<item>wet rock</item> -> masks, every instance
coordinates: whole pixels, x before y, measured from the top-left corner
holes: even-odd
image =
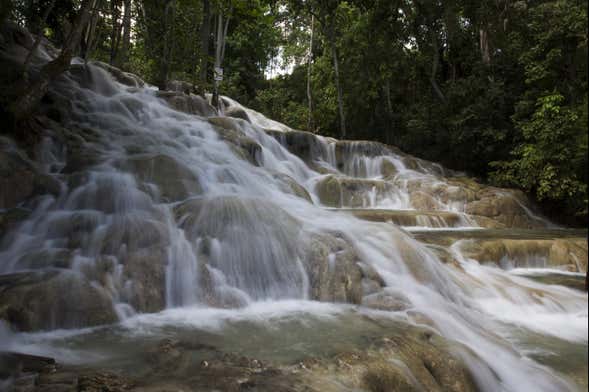
[[[353,178],[328,175],[316,184],[316,192],[322,204],[331,207],[349,207],[356,208],[369,206],[371,202],[370,192],[377,199],[385,197],[389,193],[393,191],[393,185],[384,181]]]
[[[3,235],[7,233],[11,229],[27,218],[30,215],[31,211],[21,208],[12,208],[5,210],[0,210],[0,239],[2,239]]]
[[[440,209],[440,203],[434,199],[434,197],[422,191],[417,191],[412,193],[411,194],[411,204],[415,209],[425,211],[435,211]]]
[[[28,272],[0,276],[0,317],[21,331],[34,331],[61,328],[77,328],[111,323],[117,320],[111,299],[104,289],[92,284],[74,272],[62,271],[50,271],[48,272]]]
[[[390,155],[391,151],[388,146],[378,142],[368,141],[356,141],[340,140],[335,143],[335,155],[337,168],[341,170],[344,166],[346,162],[348,162],[355,157],[361,156],[370,157],[376,157],[386,155]]]
[[[516,267],[521,268],[541,268],[550,267],[582,272],[586,271],[588,254],[586,238],[550,238],[550,234],[547,238],[517,238],[517,233],[507,238],[501,238],[502,231],[481,231],[475,233],[473,238],[461,243],[460,250],[464,256],[482,263],[491,263],[507,269]],[[423,233],[418,236],[421,241],[446,248],[464,238],[469,238],[467,234],[447,233]]]
[[[392,350],[410,373],[403,372],[398,366],[393,373],[404,374],[406,383],[413,386],[417,383],[419,390],[458,392],[477,391],[476,383],[463,362],[452,355],[449,345],[440,337],[427,332],[413,333],[409,336],[400,337],[394,336],[380,340],[381,353],[386,355],[387,351]],[[381,365],[391,367],[391,363],[383,363],[379,361]],[[407,378],[407,373],[413,376]]]
[[[424,211],[398,210],[370,209],[351,209],[343,211],[349,212],[358,218],[369,221],[378,222],[392,222],[401,226],[421,226],[441,228],[444,227],[458,227],[463,223],[459,214],[443,211],[436,212]]]
[[[482,188],[476,195],[476,200],[468,203],[465,208],[465,212],[472,215],[487,217],[495,220],[507,227],[520,228],[528,228],[545,227],[545,222],[532,218],[528,213],[523,206],[528,205],[528,210],[531,209],[527,200],[522,193],[508,190],[499,190],[490,188]]]
[[[374,364],[369,366],[363,377],[363,382],[371,392],[389,392],[393,391],[398,392],[417,392],[421,390],[409,382],[406,375],[393,365],[381,364]]]
[[[109,64],[103,62],[97,61],[93,61],[89,63],[94,65],[108,72],[118,82],[124,85],[131,87],[139,88],[145,86],[145,82],[136,75],[131,73],[125,72]]]
[[[295,180],[291,177],[285,174],[279,173],[273,173],[271,176],[281,182],[280,183],[281,187],[284,192],[292,194],[302,199],[306,200],[312,204],[312,199],[310,195],[306,189]]]
[[[38,373],[55,367],[55,361],[53,358],[14,352],[0,352],[0,378],[19,377],[23,374],[32,373]]]
[[[0,210],[12,208],[16,207],[28,201],[33,197],[37,195],[50,193],[55,194],[59,193],[59,185],[51,176],[41,173],[39,169],[26,157],[26,155],[7,139],[0,137]]]
[[[301,226],[298,220],[276,205],[263,199],[229,196],[224,197],[193,199],[176,206],[174,213],[188,240],[198,244],[199,260],[208,262],[209,267],[218,273],[211,276],[216,279],[216,286],[241,291],[242,297],[245,293],[252,299],[301,297],[305,278],[299,262],[299,239]]]
[[[22,268],[27,269],[58,268],[66,269],[71,267],[71,263],[74,256],[74,250],[63,248],[53,248],[49,249],[44,249],[29,252],[19,259],[17,264]]]
[[[344,237],[337,233],[321,233],[312,236],[307,246],[307,252],[304,259],[310,282],[311,298],[319,301],[353,303],[358,304],[362,301],[363,287],[362,283],[363,273],[359,265],[360,260],[354,249]]]
[[[324,156],[326,152],[323,146],[315,134],[303,131],[294,131],[285,132],[273,130],[266,130],[266,133],[273,137],[284,147],[289,150],[292,154],[296,155],[303,160],[309,163],[316,159]]]
[[[137,310],[141,312],[155,312],[160,311],[166,307],[166,273],[165,269],[168,260],[167,253],[165,248],[151,248],[137,251],[130,254],[122,261],[124,268],[123,272],[129,283],[126,292],[128,298],[128,302]]]
[[[362,305],[368,307],[379,310],[388,311],[403,311],[411,307],[410,301],[404,296],[400,293],[391,292],[386,290],[380,292],[365,296],[362,300]]]
[[[129,171],[134,174],[138,181],[143,183],[148,191],[150,184],[156,185],[163,201],[170,202],[183,200],[191,196],[195,196],[202,193],[202,188],[196,174],[181,162],[169,156],[161,154],[154,155],[145,155],[135,156],[125,161],[118,162],[117,166],[126,171]]]
[[[209,122],[215,126],[215,129],[221,139],[225,141],[239,157],[257,166],[261,165],[262,159],[262,148],[256,141],[245,135],[239,121],[243,121],[225,117],[209,117]]]
[[[180,92],[185,94],[189,94],[197,91],[197,87],[191,83],[185,81],[177,80],[167,80],[166,83],[165,90],[168,91]]]
[[[229,117],[238,118],[244,120],[248,122],[251,122],[247,113],[244,109],[236,107],[231,107],[227,109],[226,109],[224,113],[225,115]]]
[[[217,115],[216,109],[209,104],[205,99],[198,95],[192,94],[187,94],[171,91],[157,91],[156,96],[164,100],[175,110],[188,114],[204,117],[214,116]]]
[[[96,373],[83,375],[79,377],[77,392],[102,392],[106,391],[111,392],[119,392],[133,390],[137,382],[110,372],[98,372]]]
[[[168,246],[171,240],[165,216],[160,216],[158,213],[153,216],[144,216],[141,214],[128,214],[115,217],[105,229],[105,234],[101,246],[102,254],[117,254],[124,247],[125,252],[132,253],[146,248],[163,247]]]
[[[398,174],[398,170],[396,166],[389,160],[385,159],[384,161],[383,159],[381,166],[381,170],[382,176],[386,179],[392,179]]]

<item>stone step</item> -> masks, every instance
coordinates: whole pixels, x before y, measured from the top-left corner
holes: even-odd
[[[400,226],[407,227],[449,228],[472,226],[476,227],[477,221],[464,214],[445,211],[398,210],[380,209],[340,208],[342,209],[329,209],[351,214],[360,219],[375,222],[391,222]]]
[[[412,235],[418,240],[426,244],[439,253],[446,253],[445,257],[451,258],[462,257],[475,260],[481,263],[492,263],[506,269],[517,268],[553,268],[577,272],[587,272],[588,244],[586,230],[555,229],[535,229],[531,230],[515,229],[436,230],[411,230]]]

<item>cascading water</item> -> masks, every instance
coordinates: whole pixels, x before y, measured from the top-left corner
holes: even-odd
[[[439,188],[431,199],[437,210],[462,214],[470,195],[449,197],[463,189],[443,182],[443,169],[416,161],[408,168],[408,158],[377,147],[351,143],[337,150],[336,140],[306,135],[311,141],[310,153],[294,154],[288,148],[289,129],[226,98],[228,106],[246,111],[251,122],[227,118],[214,120],[173,110],[152,88],[122,86],[102,67],[77,64],[73,71],[56,81],[52,93],[62,101],[72,103],[68,127],[72,133],[51,129],[36,155],[41,168],[60,183],[59,193],[37,198],[29,218],[4,236],[0,249],[0,267],[3,274],[49,271],[73,273],[79,281],[90,282],[101,298],[109,298],[119,320],[147,328],[153,320],[136,313],[155,312],[168,308],[155,324],[171,324],[215,314],[213,308],[250,308],[256,318],[268,317],[269,323],[277,306],[287,313],[296,299],[295,310],[314,312],[318,305],[310,299],[357,302],[371,293],[354,294],[351,270],[361,265],[377,273],[384,293],[403,302],[403,308],[388,314],[412,325],[424,325],[461,346],[456,353],[467,365],[481,391],[551,391],[576,390],[567,378],[528,358],[516,336],[522,328],[587,347],[587,296],[573,290],[536,283],[466,257],[458,245],[450,248],[458,266],[443,264],[435,253],[395,225],[361,220],[348,213],[330,210],[318,187],[328,176],[339,184],[339,208],[357,202],[344,194],[352,188],[363,194],[359,207],[415,211],[416,195],[425,188]],[[258,149],[252,159],[243,159],[248,149],[224,140],[220,124]],[[16,342],[9,348],[31,350],[36,335],[9,335]],[[445,226],[446,219],[432,217],[407,226]],[[85,327],[82,322],[71,320],[41,327]],[[220,318],[239,317],[245,310],[224,310]],[[465,214],[456,226],[476,226]],[[319,308],[319,312],[344,312],[345,304],[338,310]],[[349,178],[362,181],[345,187]],[[317,254],[327,260],[321,266]]]

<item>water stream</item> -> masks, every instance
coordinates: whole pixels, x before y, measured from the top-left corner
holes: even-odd
[[[68,128],[80,133],[82,153],[68,150],[62,136],[50,129],[35,158],[41,168],[60,183],[59,194],[39,197],[31,203],[32,215],[3,238],[0,247],[0,273],[11,274],[35,271],[66,271],[81,277],[111,300],[119,322],[109,326],[77,329],[74,319],[66,329],[20,334],[1,326],[2,349],[50,355],[65,363],[118,367],[140,372],[143,366],[137,359],[142,344],[153,339],[172,336],[201,341],[226,349],[286,364],[308,355],[322,355],[364,345],[366,337],[384,334],[402,325],[423,326],[467,349],[457,351],[469,368],[480,391],[563,391],[584,388],[551,359],[575,355],[587,368],[587,295],[579,291],[528,279],[523,274],[480,263],[463,254],[459,244],[447,248],[459,265],[444,264],[436,253],[395,223],[364,221],[345,211],[333,211],[323,204],[316,185],[330,175],[342,180],[359,179],[369,184],[355,208],[416,211],[412,191],[415,186],[444,187],[446,194],[460,191],[443,181],[444,168],[420,162],[409,169],[404,156],[351,144],[347,150],[337,152],[335,140],[314,136],[308,159],[289,150],[286,139],[282,141],[266,130],[288,133],[289,129],[226,98],[228,106],[246,111],[251,122],[226,118],[234,131],[261,146],[254,159],[246,159],[221,137],[215,121],[174,110],[152,87],[126,87],[101,68],[88,63],[56,81],[53,93],[72,103]],[[379,275],[386,293],[406,303],[402,309],[385,312],[342,303],[353,294],[331,295],[331,303],[316,302],[317,278],[313,274],[313,247],[328,243],[325,277],[348,265],[364,264]],[[465,213],[466,199],[439,196],[436,211],[462,214],[454,229],[471,229],[478,224]],[[407,226],[411,229],[447,226],[443,218],[432,217]],[[308,193],[310,200],[293,190],[294,184]],[[366,320],[367,314],[382,321],[376,324]],[[74,158],[83,163],[67,170]]]

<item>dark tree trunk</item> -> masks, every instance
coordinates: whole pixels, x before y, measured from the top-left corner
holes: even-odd
[[[111,38],[110,59],[109,63],[114,66],[117,56],[118,48],[120,40],[121,25],[119,20],[120,18],[120,10],[119,8],[120,4],[120,0],[111,0],[111,19],[112,23]]]
[[[158,73],[157,84],[160,89],[165,90],[169,74],[172,50],[172,37],[173,22],[175,15],[175,0],[167,0],[165,6],[163,14],[163,47],[161,55],[162,55],[160,62]]]
[[[130,46],[131,24],[131,0],[124,0],[124,13],[122,23],[122,43],[120,49],[117,54],[115,65],[119,67],[124,68],[128,60],[129,50]]]
[[[199,87],[201,95],[205,95],[208,83],[207,77],[208,73],[209,55],[211,27],[211,15],[210,0],[203,0],[203,17],[200,32],[200,57],[201,55],[200,64],[200,78]]]
[[[312,76],[313,55],[314,37],[314,26],[315,18],[316,17],[312,16],[311,21],[311,33],[310,38],[308,58],[307,81],[307,88],[308,110],[308,118],[307,129],[312,132],[315,128],[313,112],[314,112],[314,104],[313,100],[311,80]]]
[[[479,31],[479,42],[482,62],[486,65],[490,65],[491,61],[489,43],[489,37],[488,30],[485,28],[481,28]]]
[[[81,51],[80,56],[85,60],[87,60],[88,56],[92,53],[95,48],[96,42],[95,36],[97,24],[100,17],[99,10],[101,4],[101,0],[93,0],[92,5],[93,10],[91,15],[90,20],[85,30],[84,36],[81,40]]]
[[[27,84],[23,92],[13,103],[10,107],[10,111],[16,124],[31,115],[36,109],[41,100],[47,92],[51,81],[69,69],[71,61],[80,43],[83,31],[90,17],[90,13],[92,2],[91,0],[83,0],[73,26],[65,42],[63,49],[58,57],[44,66],[41,70],[39,76],[35,82],[31,84]]]
[[[340,121],[340,138],[343,139],[346,137],[346,122],[344,106],[343,97],[343,91],[341,85],[339,67],[339,62],[336,44],[335,41],[335,34],[332,27],[329,33],[329,38],[332,55],[334,70],[338,102],[338,109]]]
[[[430,82],[435,93],[439,100],[445,103],[446,99],[439,86],[436,79],[437,77],[437,71],[440,59],[439,50],[436,35],[433,31],[432,34],[432,48],[433,52],[432,65],[432,69],[431,73]]]
[[[23,75],[25,83],[28,83],[28,72],[27,70],[29,66],[30,62],[37,50],[43,38],[43,29],[45,25],[49,15],[55,5],[56,0],[52,0],[48,7],[46,8],[41,21],[40,31],[39,32],[33,46],[27,55],[23,64]]]

